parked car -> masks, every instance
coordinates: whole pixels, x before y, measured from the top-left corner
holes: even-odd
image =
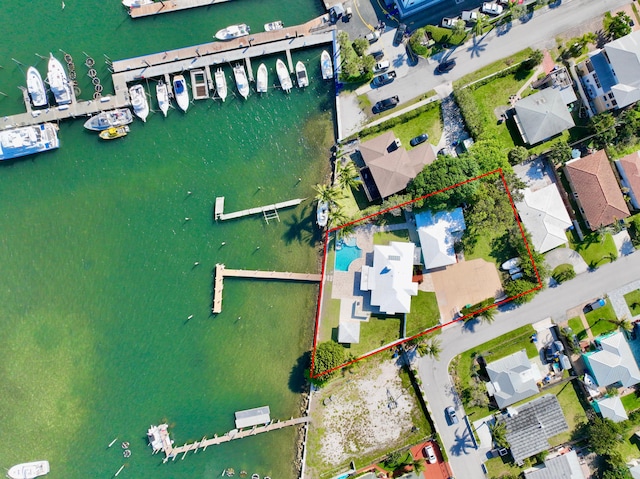
[[[373,107],[372,110],[374,114],[380,113],[389,109],[396,107],[399,103],[399,96],[394,96],[377,102]]]
[[[467,23],[472,23],[477,21],[478,19],[478,15],[479,15],[477,11],[462,11],[461,15],[461,19]]]
[[[503,10],[503,7],[496,2],[484,2],[482,6],[482,12],[485,13],[492,15],[498,15],[502,14]]]
[[[587,313],[605,306],[606,303],[604,299],[601,298],[591,303],[587,304],[584,308],[584,312]]]
[[[375,77],[372,81],[372,85],[378,87],[383,86],[392,82],[393,82],[396,77],[396,72],[394,71],[391,71],[384,73]]]
[[[386,70],[390,67],[390,62],[385,60],[386,61],[381,61],[375,64],[373,70],[374,73],[377,73],[382,72]]]
[[[377,41],[380,37],[380,33],[378,30],[374,30],[366,35],[365,38],[370,42],[368,43],[373,43]]]
[[[460,21],[460,17],[444,17],[441,22],[441,26],[445,28],[454,29],[456,22]]]
[[[436,68],[437,73],[441,73],[440,74],[448,72],[453,69],[456,65],[456,63],[455,59],[451,59],[440,63]]]
[[[412,146],[416,146],[428,140],[428,134],[424,133],[420,135],[411,139],[410,141],[410,145]]]
[[[398,27],[395,34],[393,42],[394,45],[399,45],[402,41],[407,28],[407,25],[402,23]]]
[[[437,457],[436,457],[434,449],[432,445],[427,445],[423,450],[425,458],[427,459],[430,464],[433,464],[437,462]]]
[[[455,410],[452,406],[448,406],[445,411],[449,425],[453,425],[458,423],[458,419]]]
[[[380,50],[381,51],[376,51],[369,54],[372,56],[373,56],[374,60],[378,62],[382,60],[384,57],[384,51]]]

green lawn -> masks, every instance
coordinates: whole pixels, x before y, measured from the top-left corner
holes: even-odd
[[[344,345],[348,353],[356,357],[359,357],[373,350],[400,338],[401,330],[401,321],[399,317],[377,317],[371,316],[368,322],[362,322],[360,329],[360,342],[348,345]]]
[[[617,317],[610,302],[607,298],[605,306],[585,314],[588,324],[590,325],[593,336],[596,337],[616,330],[617,326],[609,321],[615,321]]]
[[[570,440],[572,431],[581,423],[587,421],[586,414],[583,405],[580,401],[576,388],[580,388],[580,385],[574,380],[553,387],[545,390],[535,397],[541,396],[547,394],[552,394],[556,396],[564,413],[566,421],[569,427],[568,431],[549,438],[549,442],[552,447],[562,444]],[[529,398],[528,401],[534,398]]]
[[[529,47],[511,56],[493,63],[481,69],[469,74],[454,82],[454,88],[460,87],[471,83],[485,77],[503,70],[526,59],[531,55],[532,51]]]
[[[606,233],[603,240],[600,238],[597,232],[591,233],[585,236],[583,241],[579,243],[573,232],[566,232],[570,247],[580,254],[590,268],[596,268],[617,258],[617,251],[612,237],[610,233]]]
[[[640,290],[636,290],[631,292],[624,295],[625,300],[633,316],[640,314]]]
[[[406,321],[406,337],[410,337],[439,324],[440,314],[435,293],[431,292],[418,291],[418,295],[412,298],[411,305],[411,312],[407,314]]]
[[[587,336],[587,332],[584,326],[580,317],[575,317],[568,320],[568,324],[572,331],[577,336],[578,340],[584,340]]]
[[[409,241],[409,232],[405,229],[400,230],[388,231],[374,233],[374,245],[388,245],[392,241],[402,241],[404,242]]]
[[[636,410],[640,409],[640,396],[636,393],[632,393],[621,397],[621,400],[626,412],[630,413]]]
[[[519,477],[523,470],[514,464],[510,455],[502,457],[497,457],[489,459],[485,462],[488,472],[488,477],[495,478],[500,478],[504,475],[508,477]]]

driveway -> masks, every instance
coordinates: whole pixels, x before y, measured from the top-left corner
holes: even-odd
[[[588,270],[588,266],[580,254],[573,250],[567,247],[563,248],[557,248],[552,250],[545,254],[545,260],[551,271],[561,264],[570,264],[574,267],[574,271],[578,274],[584,273]]]

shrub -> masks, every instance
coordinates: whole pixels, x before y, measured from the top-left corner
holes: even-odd
[[[574,268],[571,264],[562,264],[556,267],[552,273],[552,276],[557,283],[562,283],[571,279],[575,278],[576,274]]]
[[[467,32],[463,32],[462,34],[454,35],[453,31],[449,29],[431,25],[427,25],[425,29],[429,34],[434,41],[438,43],[444,43],[454,45],[459,45],[463,43],[466,39],[468,35]]]
[[[514,165],[524,162],[528,158],[529,154],[527,149],[522,146],[517,146],[509,151],[508,156],[509,164]]]
[[[484,131],[484,124],[481,111],[475,101],[474,97],[467,88],[454,90],[454,96],[457,103],[460,108],[463,117],[467,128],[470,134],[474,139],[478,139]]]
[[[427,55],[429,52],[429,47],[425,44],[427,40],[426,32],[424,28],[419,28],[412,34],[409,40],[409,44],[411,49],[416,55],[423,56]]]

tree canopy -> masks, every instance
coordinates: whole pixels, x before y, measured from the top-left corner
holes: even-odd
[[[624,11],[620,11],[614,16],[608,15],[605,19],[605,29],[612,39],[617,39],[624,36],[629,34],[632,30],[631,23],[632,25],[632,19]]]
[[[327,342],[320,343],[316,349],[313,365],[313,369],[314,383],[321,385],[325,383],[334,376],[334,373],[328,373],[321,376],[314,377],[324,372],[340,366],[345,363],[345,350],[341,345],[333,341],[325,341]]]

